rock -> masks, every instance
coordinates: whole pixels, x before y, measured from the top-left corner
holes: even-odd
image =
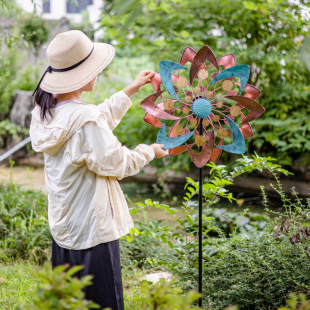
[[[44,158],[43,153],[37,153],[27,158],[18,159],[16,163],[17,164],[23,166],[27,166],[39,168],[37,167],[44,167]]]
[[[33,108],[33,102],[32,91],[15,90],[15,99],[13,105],[13,107],[10,114],[10,121],[14,123],[23,127],[29,128],[30,127],[31,117],[31,112]]]
[[[167,281],[171,281],[172,277],[173,276],[169,273],[165,272],[157,272],[159,273],[155,273],[149,274],[145,276],[146,280],[154,283],[154,284],[158,282],[159,280],[163,278],[167,280]]]

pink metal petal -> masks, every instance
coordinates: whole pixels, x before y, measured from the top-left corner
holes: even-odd
[[[214,163],[216,163],[219,159],[222,153],[222,149],[217,147],[213,150],[210,160],[211,161]],[[222,139],[219,144],[220,145],[224,145],[224,140]]]
[[[210,159],[213,151],[215,139],[214,130],[208,142],[199,153],[197,153],[189,147],[187,145],[187,150],[191,158],[195,165],[199,168],[201,168],[206,165],[206,164]]]
[[[156,72],[154,76],[150,79],[152,85],[155,91],[157,92],[161,90],[160,85],[162,84],[162,80],[160,76],[160,73],[158,72]],[[179,77],[180,76],[174,75],[176,74],[171,74],[172,81],[173,83],[176,82]]]
[[[232,90],[231,90],[227,92],[227,96],[236,96],[237,95],[236,91]]]
[[[144,121],[145,122],[152,126],[160,128],[162,127],[163,123],[162,123],[154,116],[148,113],[147,112],[143,119]]]
[[[161,119],[168,120],[178,120],[179,118],[175,116],[169,114],[160,109],[155,103],[155,102],[157,99],[164,91],[160,91],[151,95],[146,98],[141,102],[141,106],[145,111],[154,116]]]
[[[236,65],[236,62],[234,54],[227,54],[217,59],[218,66],[219,65],[223,65],[225,69],[229,68]],[[208,68],[213,66],[213,64],[210,64],[208,67]]]
[[[251,126],[248,122],[247,124],[243,124],[242,127],[241,129],[240,127],[240,131],[242,132],[244,139],[247,139],[253,137],[253,131]],[[242,113],[240,113],[242,121],[244,121],[246,118],[244,114]]]
[[[205,63],[205,61],[209,61],[212,64],[219,70],[219,66],[215,56],[213,52],[209,47],[210,46],[205,45],[198,51],[193,60],[192,63],[190,70],[190,85],[192,85],[192,83],[197,73],[201,67],[201,65]]]
[[[195,50],[189,47],[186,47],[183,52],[179,63],[184,66],[187,62],[193,63],[192,62],[196,55],[197,54]]]
[[[224,96],[227,98],[239,103],[244,107],[250,112],[247,117],[243,120],[241,124],[246,124],[262,115],[263,114],[265,110],[263,106],[262,106],[257,102],[256,101],[246,97],[240,96]]]
[[[180,154],[186,151],[187,151],[188,147],[190,148],[195,144],[191,144],[189,145],[182,145],[172,149],[169,149],[169,155],[171,156],[175,156]]]
[[[250,84],[246,84],[244,91],[246,92],[244,96],[251,99],[255,100],[260,96],[261,92],[261,90]],[[236,82],[234,83],[240,87],[240,82]]]

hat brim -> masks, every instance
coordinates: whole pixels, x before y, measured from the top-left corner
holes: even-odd
[[[59,94],[71,92],[80,89],[91,81],[111,62],[114,57],[115,53],[114,47],[112,45],[104,43],[93,43],[94,47],[93,51],[89,57],[79,66],[71,70],[63,72],[53,72],[51,73],[47,72],[45,76],[40,85],[41,89],[47,92],[55,94]]]

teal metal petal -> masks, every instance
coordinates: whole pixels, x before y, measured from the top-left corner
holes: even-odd
[[[231,67],[221,72],[213,79],[209,85],[214,84],[214,83],[219,81],[220,80],[232,77],[239,77],[240,79],[241,86],[239,95],[241,94],[247,83],[249,78],[250,72],[250,66],[246,65],[238,65]]]
[[[229,117],[225,116],[227,121],[229,124],[231,129],[233,141],[233,143],[229,145],[217,145],[217,147],[218,147],[225,151],[236,154],[241,154],[245,153],[245,141],[243,136],[239,128]]]
[[[171,78],[171,74],[173,70],[182,69],[188,70],[187,68],[177,63],[170,61],[162,60],[164,61],[160,61],[159,66],[159,68],[160,76],[164,85],[166,89],[175,99],[179,100],[179,99],[173,87],[172,79]]]
[[[164,149],[171,149],[179,146],[186,142],[194,133],[196,131],[194,130],[182,136],[169,138],[170,137],[166,137],[165,128],[165,123],[167,122],[164,122],[158,134],[156,143],[159,144],[164,144],[163,150]]]

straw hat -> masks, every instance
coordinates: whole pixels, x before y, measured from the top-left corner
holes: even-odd
[[[49,93],[58,94],[71,92],[81,88],[95,78],[112,60],[115,54],[115,51],[112,45],[104,43],[93,43],[82,31],[76,30],[72,30],[58,34],[49,44],[47,50],[47,55],[50,65],[44,74],[40,86],[40,88]]]

